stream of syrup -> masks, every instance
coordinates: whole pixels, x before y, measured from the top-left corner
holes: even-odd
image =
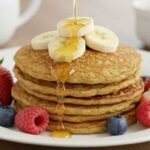
[[[71,71],[70,65],[69,63],[65,63],[59,62],[61,63],[56,62],[58,63],[54,63],[52,67],[52,73],[55,77],[57,80],[56,94],[57,96],[57,103],[56,110],[57,114],[59,117],[58,123],[57,130],[53,131],[51,134],[52,137],[67,138],[71,136],[71,133],[66,130],[63,122],[63,118],[65,110],[64,100],[64,96],[63,94],[65,90],[66,90],[65,85],[66,80],[68,80],[70,76],[70,69]]]
[[[56,93],[58,102],[56,108],[56,112],[58,112],[57,114],[59,117],[57,130],[52,132],[51,135],[52,137],[67,138],[71,136],[71,133],[66,129],[64,124],[63,121],[64,114],[66,109],[64,103],[64,97],[65,97],[63,93],[64,93],[66,89],[65,84],[66,82],[70,77],[72,69],[70,65],[70,63],[63,63],[63,61],[71,62],[74,54],[77,49],[78,44],[78,40],[77,33],[80,28],[84,26],[84,24],[78,23],[77,14],[77,0],[73,0],[73,9],[74,19],[73,23],[70,24],[65,27],[68,28],[70,32],[71,37],[67,39],[63,47],[59,48],[56,53],[57,53],[56,56],[57,56],[56,60],[58,59],[59,61],[53,64],[52,69],[52,73],[55,77],[57,81]]]
[[[73,0],[73,15],[75,19],[75,23],[77,24],[77,13],[78,7],[77,9],[78,4],[77,6],[77,0]]]

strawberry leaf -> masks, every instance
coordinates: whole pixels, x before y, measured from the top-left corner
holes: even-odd
[[[3,57],[1,60],[0,58],[0,65],[3,63],[4,59]]]

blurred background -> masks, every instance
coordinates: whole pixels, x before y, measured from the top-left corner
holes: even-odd
[[[133,0],[78,0],[79,6],[78,15],[81,16],[90,16],[94,18],[96,24],[102,25],[107,27],[114,31],[119,37],[121,42],[135,47],[140,48],[143,46],[143,42],[137,37],[136,32],[136,27],[135,29],[136,24],[135,11],[133,8]],[[0,45],[0,48],[19,46],[29,43],[34,36],[40,33],[45,32],[51,30],[55,30],[57,22],[61,19],[70,16],[72,16],[72,0],[42,0],[41,6],[34,17],[22,26],[18,28],[14,34],[9,41],[2,45]],[[26,9],[30,0],[21,0],[21,14]],[[1,21],[0,24],[2,23]]]

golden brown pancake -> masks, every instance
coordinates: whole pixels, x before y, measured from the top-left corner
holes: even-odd
[[[64,126],[66,130],[74,134],[87,134],[102,133],[106,131],[106,120],[103,120],[99,121],[92,121],[90,122],[78,123],[64,122]],[[135,111],[134,109],[122,114],[126,119],[128,123],[128,125],[132,125],[132,124],[136,123]],[[48,127],[47,130],[51,131],[60,130],[61,130],[61,129],[58,122],[57,121],[53,121],[51,119]],[[21,110],[23,108],[20,105],[16,104],[15,107],[17,111]]]
[[[109,113],[100,115],[92,116],[88,115],[90,116],[75,115],[77,116],[73,115],[64,115],[62,116],[62,120],[66,122],[73,122],[77,123],[86,122],[95,121],[107,119],[112,116],[117,115],[119,115],[127,112],[135,108],[137,106],[133,104],[134,105],[132,105],[129,107],[120,111],[115,112],[113,113]],[[50,120],[57,121],[61,120],[60,119],[60,116],[55,114],[49,113]],[[19,111],[20,110],[26,107],[25,105],[18,103],[20,102],[15,101],[14,106],[17,110],[17,107]]]
[[[85,55],[76,60],[70,63],[70,69],[71,67],[70,74],[72,71],[72,74],[68,80],[65,82],[70,83],[77,83],[82,84],[80,83],[89,84],[107,84],[117,82],[124,80],[133,75],[139,70],[141,62],[141,58],[139,54],[137,53],[135,49],[122,45],[118,45],[118,50],[114,53],[111,54],[98,52],[88,49],[87,49]],[[47,50],[40,51],[36,51],[32,49],[33,48],[29,45],[22,48],[16,53],[15,60],[16,64],[22,72],[26,73],[32,77],[36,79],[40,79],[48,81],[55,81],[57,80],[55,76],[53,75],[52,71],[52,67],[54,64],[53,60],[49,57],[48,52]],[[60,67],[63,67],[63,63],[60,63]]]
[[[134,99],[139,99],[144,90],[143,86],[143,82],[139,82],[137,83],[119,91],[117,93],[106,95],[97,96],[89,97],[80,97],[82,98],[74,97],[64,97],[63,102],[66,104],[83,105],[91,106],[94,105],[109,105],[117,103],[122,103],[120,102],[128,101]],[[42,94],[33,90],[31,90],[23,85],[22,83],[16,83],[16,87],[17,85],[19,89],[20,88],[22,87],[25,91],[31,95],[32,95],[40,99],[46,100],[47,101],[58,102],[57,96],[52,95],[48,95]]]
[[[127,88],[128,87],[139,82],[140,78],[139,77],[139,73],[137,73],[127,79],[122,81],[118,83],[114,83],[106,85],[107,84],[97,84],[93,85],[81,84],[65,84],[65,90],[62,90],[59,94],[64,96],[83,97],[89,97],[97,95],[105,95],[111,93],[115,93],[119,91],[121,89]],[[39,93],[45,94],[56,95],[56,91],[57,83],[51,82],[47,82],[43,80],[37,80],[23,73],[16,67],[15,66],[14,72],[16,77],[20,83],[22,85],[28,89],[32,91],[36,91]]]
[[[69,64],[65,63],[55,63],[49,56],[47,50],[40,51],[36,51],[32,49],[31,45],[28,45],[20,49],[16,54],[14,59],[16,64],[14,71],[16,77],[18,81],[15,83],[12,89],[12,95],[15,101],[14,106],[17,111],[19,111],[28,106],[39,106],[47,110],[50,116],[50,123],[47,130],[53,131],[62,129],[60,122],[64,124],[65,130],[75,134],[82,134],[101,133],[106,131],[106,123],[108,118],[114,115],[122,115],[126,118],[129,125],[130,125],[136,122],[135,109],[139,102],[144,89],[144,85],[140,78],[139,73],[141,62],[141,58],[135,49],[120,44],[116,52],[111,54],[94,51],[88,48],[83,56],[73,61]],[[62,89],[55,89],[58,87],[60,80],[62,85],[63,83]],[[63,81],[59,78],[57,72],[61,76],[63,76]],[[62,108],[58,103],[61,103]],[[61,99],[57,98],[61,96]]]
[[[101,133],[106,132],[106,120],[102,120],[104,121],[95,121],[83,123],[70,123],[64,122],[64,124],[65,130],[66,130],[74,134],[88,134]],[[135,110],[133,110],[127,113],[121,115],[124,116],[126,118],[128,125],[132,125],[132,124],[136,123]],[[60,130],[60,128],[58,124],[58,122],[50,121],[50,123],[47,130],[53,131],[58,130]]]
[[[65,109],[63,113],[65,115],[86,115],[84,116],[91,115],[99,115],[104,114],[111,113],[115,112],[120,111],[129,107],[134,104],[138,103],[140,99],[140,96],[139,98],[135,98],[129,101],[127,101],[112,105],[104,105],[88,106],[65,104]],[[50,113],[55,114],[59,114],[62,110],[62,108],[58,107],[57,108],[57,103],[43,100],[31,95],[24,91],[21,87],[15,86],[12,89],[12,95],[16,101],[25,106],[30,106],[35,105],[40,106],[44,108]],[[110,98],[111,100],[111,95]]]

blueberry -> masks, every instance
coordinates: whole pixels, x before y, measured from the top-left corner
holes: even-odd
[[[16,112],[13,108],[9,107],[0,107],[0,126],[7,127],[12,127],[14,124],[14,120],[16,113]]]
[[[107,121],[107,130],[109,134],[114,135],[122,135],[127,131],[128,125],[126,120],[123,116],[117,115],[119,116],[114,116],[110,117]]]

